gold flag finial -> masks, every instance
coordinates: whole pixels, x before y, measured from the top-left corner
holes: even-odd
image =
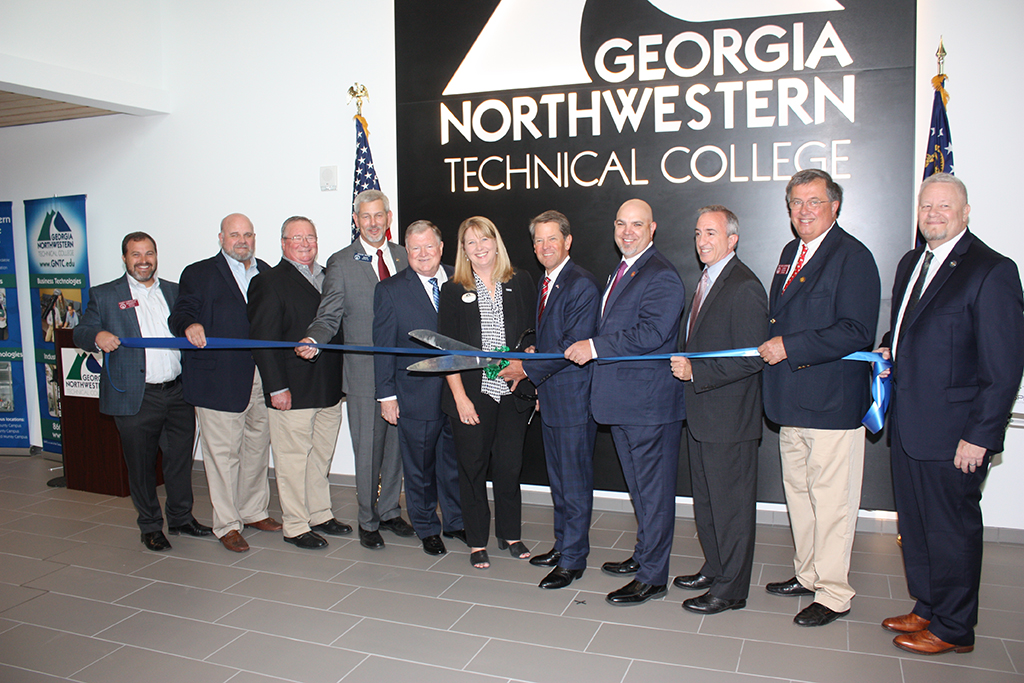
[[[350,104],[354,98],[357,104],[357,117],[362,117],[362,109],[363,101],[369,99],[369,94],[367,88],[363,85],[355,82],[348,90],[348,98],[347,103]]]
[[[936,72],[940,75],[944,75],[944,61],[947,54],[944,48],[943,41],[942,37],[940,35],[940,43],[936,53],[935,53],[937,60],[937,65],[938,71]]]

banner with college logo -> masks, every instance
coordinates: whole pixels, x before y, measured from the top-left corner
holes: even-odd
[[[399,226],[422,218],[440,226],[452,258],[459,222],[478,213],[494,220],[515,266],[538,270],[527,229],[530,218],[548,209],[561,210],[572,222],[572,257],[604,282],[620,260],[611,233],[616,209],[634,196],[651,204],[657,226],[655,244],[677,267],[691,296],[701,270],[692,238],[698,208],[717,203],[732,209],[740,218],[739,256],[768,286],[784,244],[794,238],[785,204],[785,184],[799,169],[818,168],[828,171],[846,190],[838,223],[872,249],[887,293],[899,258],[909,248],[913,222],[915,0],[731,0],[703,3],[668,0],[477,0],[449,3],[443,12],[424,0],[395,0]],[[883,441],[869,444],[864,500],[867,507],[891,508],[887,450]],[[776,431],[765,429],[759,487],[762,500],[783,500]],[[601,434],[595,461],[598,488],[624,488],[610,439]],[[524,478],[544,479],[543,465],[530,466],[531,451],[542,447],[532,428]],[[689,495],[686,463],[680,469],[680,492]],[[878,474],[879,490],[869,489],[868,479]]]
[[[60,418],[60,385],[54,343],[55,330],[63,328],[73,328],[78,322],[87,302],[89,281],[86,230],[85,195],[25,200],[26,226],[33,323],[39,393],[42,436],[44,451],[62,453]]]
[[[24,377],[22,343],[17,293],[11,202],[0,202],[0,448],[26,448],[30,447]]]

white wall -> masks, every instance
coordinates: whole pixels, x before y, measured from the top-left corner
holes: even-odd
[[[39,60],[168,91],[170,115],[138,117],[121,115],[0,130],[0,199],[13,200],[19,247],[24,245],[22,199],[65,194],[87,193],[91,278],[96,284],[120,276],[119,240],[125,233],[139,228],[153,233],[160,244],[160,272],[173,280],[186,264],[215,253],[218,219],[233,210],[247,213],[256,225],[262,258],[277,262],[277,229],[284,217],[298,212],[309,216],[319,225],[321,259],[349,242],[349,176],[353,159],[352,106],[346,105],[346,90],[356,80],[370,88],[371,100],[366,109],[375,161],[386,192],[396,194],[393,6],[388,2],[306,0],[302,2],[166,0],[162,1],[94,0],[90,3],[0,0],[0,57]],[[1018,237],[1015,192],[1017,113],[1024,110],[1024,93],[1009,77],[1024,9],[1020,0],[920,0],[918,7],[918,164],[922,158],[931,104],[930,78],[935,72],[934,54],[940,34],[944,36],[957,174],[971,187],[972,228],[990,245],[1024,264],[1024,242]],[[1011,428],[1001,464],[992,470],[983,502],[988,526],[1024,529],[1024,510],[1017,503],[1014,487],[1024,479],[1024,430]],[[339,165],[339,192],[320,192],[318,182],[320,165]],[[333,471],[353,473],[350,442],[341,438]],[[27,310],[26,280],[20,283],[23,310]],[[913,226],[892,226],[905,231],[910,245]],[[40,443],[37,414],[32,439]],[[43,47],[57,36],[60,48]]]

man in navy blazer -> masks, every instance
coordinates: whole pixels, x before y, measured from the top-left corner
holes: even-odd
[[[853,540],[859,508],[865,448],[862,419],[871,402],[869,364],[842,360],[848,354],[874,347],[881,284],[871,251],[835,223],[842,203],[842,189],[826,172],[812,168],[795,173],[786,188],[786,201],[792,225],[798,237],[785,245],[771,285],[769,305],[770,338],[757,349],[769,366],[763,372],[763,397],[766,416],[780,426],[780,449],[784,488],[795,544],[795,576],[787,581],[768,583],[767,592],[784,596],[814,595],[814,601],[793,619],[800,626],[823,626],[848,613],[854,593],[848,579]]]
[[[245,339],[249,337],[249,323],[246,311],[249,283],[259,272],[269,270],[270,265],[255,257],[255,235],[251,221],[245,215],[234,213],[222,219],[218,236],[221,250],[217,255],[190,265],[181,274],[179,295],[168,322],[173,334],[186,337],[197,349],[182,353],[182,380],[185,400],[196,407],[204,465],[213,509],[214,533],[228,550],[242,553],[250,548],[241,534],[243,526],[268,531],[279,531],[282,525],[268,515],[270,492],[268,477],[270,433],[261,380],[250,350],[206,350],[206,336]]]
[[[762,432],[761,376],[763,364],[759,358],[733,358],[693,359],[682,356],[671,359],[673,375],[685,383],[689,461],[696,526],[706,562],[696,574],[675,577],[673,585],[687,590],[709,589],[705,594],[683,601],[683,609],[702,614],[713,614],[745,607],[750,587],[755,541],[758,446]],[[761,282],[734,252],[739,240],[739,221],[735,214],[724,206],[714,205],[700,208],[695,231],[695,242],[700,259],[705,266],[692,303],[684,319],[684,352],[705,352],[756,346],[767,338],[767,296]]]
[[[422,358],[389,354],[374,354],[376,396],[384,420],[397,427],[404,472],[406,504],[410,521],[427,554],[440,555],[446,552],[440,533],[466,541],[459,497],[458,469],[450,426],[441,409],[441,398],[444,376],[440,374],[410,373],[404,368]],[[451,267],[441,265],[443,246],[440,230],[428,221],[420,220],[411,224],[404,234],[409,267],[377,284],[374,294],[372,342],[375,346],[423,348],[409,337],[409,332],[418,329],[436,330],[440,288],[452,273]],[[443,522],[438,520],[437,509],[439,501]]]
[[[565,357],[581,366],[597,358],[593,371],[590,405],[596,422],[611,425],[611,432],[637,516],[637,542],[632,556],[623,562],[604,564],[603,571],[619,575],[636,574],[635,580],[606,597],[614,605],[639,604],[665,595],[675,518],[675,495],[680,439],[685,414],[682,384],[671,375],[669,360],[604,362],[600,358],[672,353],[677,350],[679,325],[685,299],[684,287],[674,266],[652,245],[656,227],[650,205],[639,199],[630,199],[619,208],[615,221],[614,239],[623,257],[603,296],[603,308],[596,336],[573,343],[565,352]]]
[[[553,567],[539,585],[542,589],[564,588],[583,575],[589,553],[589,532],[593,503],[593,453],[597,427],[590,410],[591,364],[580,366],[561,360],[514,361],[501,374],[507,379],[528,378],[537,388],[546,463],[552,497],[555,544],[552,550],[530,558],[531,565]],[[594,336],[600,309],[600,291],[593,275],[575,263],[568,255],[573,240],[568,219],[559,211],[546,211],[533,219],[529,227],[535,254],[545,269],[537,298],[536,350],[540,353],[563,353],[571,344]]]
[[[191,465],[195,425],[194,409],[182,398],[180,352],[169,349],[120,348],[120,337],[170,337],[167,318],[178,294],[178,284],[156,278],[158,261],[155,240],[144,232],[132,232],[122,240],[122,253],[126,274],[116,280],[90,288],[89,303],[73,333],[75,344],[83,349],[109,353],[101,376],[99,406],[102,413],[113,416],[117,427],[128,472],[130,493],[137,512],[142,541],[149,550],[160,551],[172,548],[162,531],[164,521],[156,490],[156,472],[158,449],[163,451],[162,465],[166,495],[165,505],[169,533],[207,536],[212,529],[198,523],[192,515]]]
[[[918,199],[918,226],[926,243],[905,255],[897,267],[893,291],[890,335],[893,389],[890,411],[893,481],[908,589],[917,601],[911,613],[883,620],[882,627],[897,633],[893,643],[901,649],[925,655],[973,650],[983,547],[981,491],[993,454],[1003,451],[1004,432],[1024,368],[1024,299],[1016,263],[989,248],[967,228],[970,209],[965,184],[949,174],[935,174],[923,181]]]

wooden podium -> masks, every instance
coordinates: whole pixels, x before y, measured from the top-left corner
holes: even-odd
[[[120,439],[113,417],[99,413],[99,399],[65,395],[65,385],[66,369],[63,364],[62,349],[77,349],[72,338],[72,330],[57,329],[55,339],[57,364],[60,380],[61,424],[64,470],[68,489],[125,497],[129,495],[128,475],[122,452]],[[158,485],[163,481],[158,470]]]

